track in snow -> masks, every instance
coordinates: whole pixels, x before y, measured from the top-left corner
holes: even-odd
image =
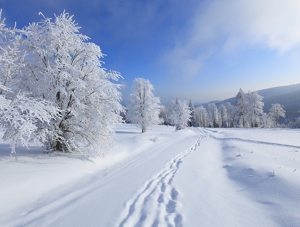
[[[126,203],[124,212],[123,210],[120,220],[116,226],[119,227],[130,227],[149,226],[153,227],[162,226],[169,226],[182,227],[182,216],[180,213],[178,197],[179,193],[172,184],[174,178],[184,158],[189,154],[196,151],[197,147],[199,147],[204,136],[201,132],[198,138],[194,145],[176,156],[166,164],[165,168],[145,183],[143,187],[139,190],[135,196]]]
[[[221,138],[211,135],[210,132],[206,132],[209,131],[213,132],[215,131],[207,130],[206,129],[205,133],[212,138],[216,140],[223,141],[227,141],[231,140],[243,142],[259,144],[268,145],[284,147],[295,148],[299,148],[300,150],[300,146],[284,144],[275,143],[262,141],[253,140],[237,138]]]

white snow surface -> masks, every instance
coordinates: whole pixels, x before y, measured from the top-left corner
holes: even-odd
[[[300,131],[288,129],[211,129],[195,128],[175,131],[174,127],[160,126],[150,127],[147,132],[142,134],[138,128],[132,125],[117,126],[116,135],[117,144],[105,158],[88,159],[79,154],[65,155],[57,153],[47,155],[40,146],[16,149],[17,154],[11,158],[9,145],[0,140],[0,226],[96,226],[105,227],[162,226],[175,227],[186,226],[190,227],[205,226],[300,226]]]

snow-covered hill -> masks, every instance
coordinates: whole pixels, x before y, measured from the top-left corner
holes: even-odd
[[[106,158],[90,160],[81,155],[44,154],[39,146],[28,149],[18,149],[16,157],[9,157],[9,146],[2,142],[0,148],[0,226],[150,226],[292,226],[299,226],[300,220],[300,160],[300,130],[260,129],[204,129],[198,128],[175,131],[173,127],[161,126],[152,127],[147,133],[141,134],[136,126],[124,125],[117,128],[117,145]]]

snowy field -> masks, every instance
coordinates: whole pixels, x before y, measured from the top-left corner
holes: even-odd
[[[44,154],[39,146],[28,149],[17,149],[16,157],[10,157],[10,147],[1,141],[0,150],[0,226],[107,226],[117,227],[150,226],[171,226],[175,227],[184,226],[192,227],[203,226],[300,226],[300,131],[287,129],[206,129],[197,128],[175,131],[174,127],[158,126],[150,128],[147,133],[141,134],[137,127],[130,125],[125,125],[117,128],[116,140],[118,145],[104,158],[90,160],[81,155]]]

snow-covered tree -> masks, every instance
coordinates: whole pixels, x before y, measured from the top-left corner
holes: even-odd
[[[183,129],[188,126],[188,122],[190,121],[191,115],[191,111],[188,106],[187,102],[184,99],[184,101],[176,99],[176,101],[173,101],[172,110],[171,108],[170,118],[173,124],[175,125],[177,131]]]
[[[227,119],[227,123],[228,127],[236,127],[237,110],[237,108],[230,103],[228,102],[227,102],[223,104],[226,108],[227,114],[226,113]]]
[[[237,108],[239,121],[239,127],[248,127],[248,122],[247,117],[248,111],[248,101],[245,93],[241,88],[236,96],[235,101],[235,103]]]
[[[194,127],[195,125],[195,119],[194,112],[195,108],[190,98],[189,104],[189,108],[191,111],[191,118],[189,123],[189,127],[190,126]]]
[[[273,126],[273,122],[271,118],[268,114],[264,113],[263,113],[261,117],[261,127],[268,128],[274,127]]]
[[[210,127],[219,127],[219,114],[217,106],[213,103],[210,103],[207,108],[208,115]]]
[[[228,118],[230,118],[230,116],[228,116],[228,112],[225,105],[222,103],[221,103],[218,108],[220,118],[219,122],[220,121],[221,128],[222,127],[226,128],[229,127],[229,123]]]
[[[300,117],[296,118],[298,119],[295,119],[294,123],[293,121],[290,121],[287,125],[288,128],[300,128]]]
[[[15,149],[16,145],[28,146],[34,139],[45,141],[48,133],[48,129],[50,121],[58,116],[58,110],[49,102],[39,99],[32,98],[19,91],[16,86],[19,82],[24,69],[24,58],[25,54],[21,52],[21,42],[24,32],[14,28],[5,28],[5,19],[1,19],[1,10],[0,13],[0,127],[5,130],[3,139],[9,142],[11,146],[11,153],[15,153]]]
[[[285,110],[284,110],[282,105],[277,103],[274,104],[273,103],[271,109],[270,107],[269,115],[272,120],[274,127],[278,127],[278,122],[280,117],[284,118],[286,117],[285,112]]]
[[[43,20],[38,23],[33,23],[26,27],[24,33],[24,38],[22,44],[24,53],[28,53],[25,59],[25,68],[19,88],[31,94],[32,97],[39,98],[54,103],[55,107],[59,108],[60,117],[57,119],[52,119],[50,124],[48,138],[44,143],[49,150],[65,151],[69,152],[78,151],[82,152],[88,155],[101,155],[109,149],[113,143],[112,136],[114,133],[114,125],[122,121],[120,114],[123,109],[120,104],[121,96],[119,91],[120,85],[113,83],[113,81],[117,81],[120,77],[119,73],[112,71],[107,72],[102,66],[100,59],[104,56],[99,47],[93,43],[88,42],[89,38],[81,34],[78,26],[70,15],[64,12],[60,15],[56,16],[54,21],[43,16]]]
[[[169,117],[170,113],[170,109],[165,106],[161,105],[160,108],[159,118],[163,121],[161,123],[165,125],[170,125],[171,123]]]
[[[248,108],[247,106],[248,113],[247,113],[249,121],[250,121],[251,127],[259,127],[260,125],[261,117],[263,113],[263,108],[264,104],[262,101],[263,97],[259,95],[255,90],[254,92],[250,92],[246,94],[247,101],[248,103]]]
[[[143,133],[144,133],[149,126],[156,125],[163,121],[159,118],[160,108],[160,102],[159,98],[154,96],[152,92],[154,90],[153,86],[150,81],[142,78],[136,78],[133,82],[132,92],[130,96],[130,102],[127,108],[128,109],[127,118],[129,121],[135,124],[141,128]]]
[[[195,126],[200,127],[207,127],[208,125],[208,117],[207,110],[202,106],[198,106],[200,107],[195,108],[194,112],[195,122]]]

